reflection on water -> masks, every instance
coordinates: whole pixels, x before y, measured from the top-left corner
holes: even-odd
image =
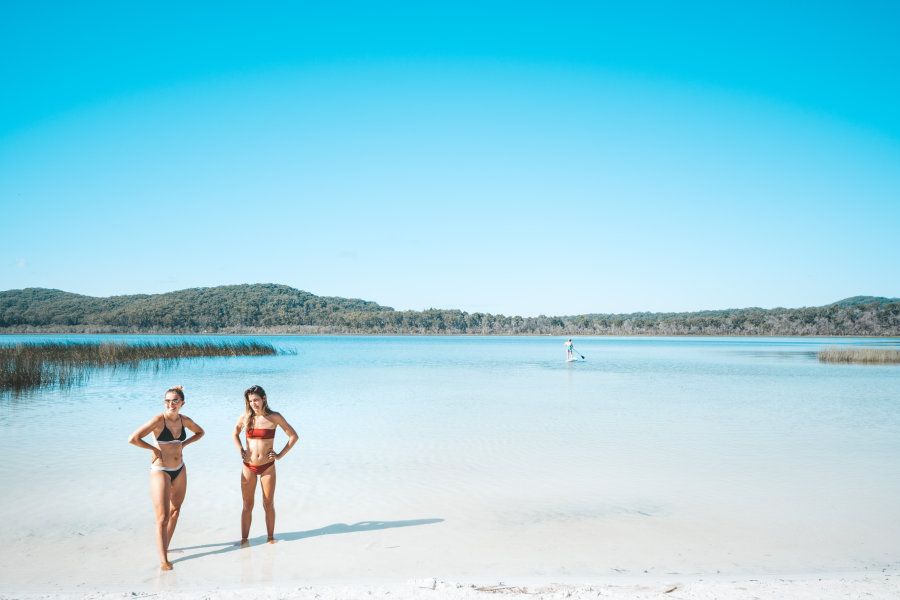
[[[767,358],[790,361],[813,361],[817,360],[817,351],[808,351],[804,350],[800,351],[770,350],[737,350],[732,353],[742,356],[761,358]]]
[[[160,579],[159,586],[228,585],[292,578],[341,578],[353,563],[355,576],[410,577],[435,575],[606,576],[615,568],[630,572],[778,572],[880,568],[900,558],[900,544],[887,525],[900,519],[900,368],[820,364],[815,352],[829,346],[900,346],[900,341],[847,338],[584,338],[575,340],[586,360],[566,365],[562,338],[284,337],[266,337],[283,355],[198,359],[155,371],[97,371],[84,386],[2,397],[1,477],[16,484],[0,488],[0,509],[11,526],[0,533],[0,562],[17,561],[18,569],[0,574],[5,589],[30,589],[110,581],[153,581],[155,560],[147,468],[150,454],[126,444],[127,435],[162,409],[163,391],[176,384],[186,385],[185,412],[208,432],[184,452],[191,479],[173,547],[177,574]],[[278,464],[276,545],[255,544],[239,552],[240,460],[230,435],[244,404],[242,393],[252,383],[267,388],[269,403],[299,430],[300,444]],[[254,517],[253,540],[265,537],[261,512]],[[46,564],[54,565],[55,581],[46,581]],[[90,556],[116,556],[114,561],[88,561]],[[276,448],[286,440],[279,430]]]

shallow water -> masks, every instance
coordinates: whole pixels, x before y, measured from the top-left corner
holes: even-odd
[[[540,337],[264,337],[285,353],[274,357],[192,359],[158,370],[96,372],[83,386],[0,398],[3,422],[0,509],[7,524],[0,533],[0,555],[2,588],[19,590],[189,587],[296,580],[510,577],[595,578],[621,574],[708,573],[782,573],[878,570],[900,566],[900,542],[894,532],[900,511],[900,366],[821,365],[814,356],[821,347],[852,344],[900,346],[900,340],[841,338],[580,338],[575,346],[588,360],[565,364],[561,338]],[[270,403],[300,431],[300,444],[277,465],[278,544],[237,551],[230,545],[239,537],[240,459],[229,435],[243,407],[242,390],[253,383],[266,387]],[[185,450],[189,481],[187,498],[173,544],[176,574],[157,575],[147,474],[150,453],[126,444],[127,435],[161,409],[164,390],[184,383],[188,400],[183,412],[205,427],[208,436]],[[44,339],[148,339],[137,336],[40,336]],[[258,502],[251,536],[264,536],[262,508]],[[39,339],[6,336],[0,343]]]

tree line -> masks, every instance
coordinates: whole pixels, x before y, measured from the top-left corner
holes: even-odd
[[[900,299],[857,297],[819,307],[762,309],[752,308],[680,313],[589,314],[585,315],[524,317],[446,309],[399,311],[364,300],[318,296],[286,286],[271,284],[255,284],[191,289],[163,294],[118,296],[99,298],[40,288],[0,292],[0,328],[1,332],[237,333],[496,335],[619,335],[668,336],[674,335],[789,336],[900,336]]]

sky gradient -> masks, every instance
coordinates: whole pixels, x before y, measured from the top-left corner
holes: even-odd
[[[0,288],[49,287],[93,295],[152,293],[201,286],[263,282],[282,283],[322,295],[364,298],[400,309],[447,308],[522,315],[820,305],[858,294],[900,296],[900,42],[895,34],[900,5],[893,3],[756,4],[735,8],[715,3],[641,3],[633,8],[574,3],[420,6],[416,4],[340,4],[318,9],[271,3],[256,9],[224,3],[183,5],[163,2],[143,5],[24,3],[0,9]]]

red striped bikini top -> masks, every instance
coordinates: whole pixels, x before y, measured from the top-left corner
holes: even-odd
[[[273,439],[275,436],[275,428],[257,428],[255,429],[247,429],[246,436],[249,439]]]

